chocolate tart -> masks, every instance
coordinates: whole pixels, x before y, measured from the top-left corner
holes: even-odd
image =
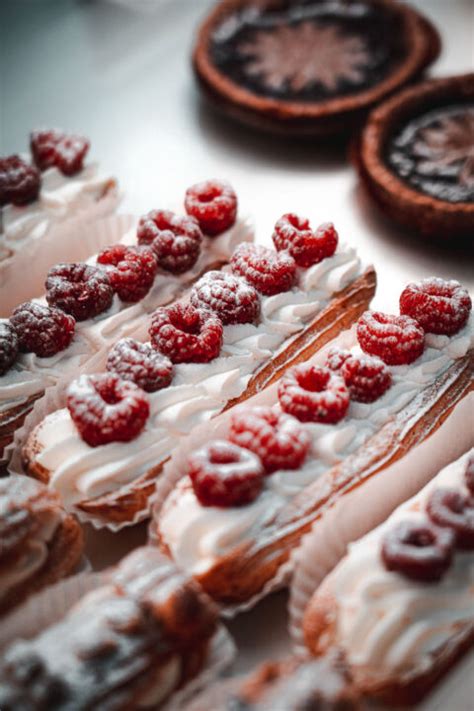
[[[392,219],[415,230],[420,236],[466,240],[474,236],[474,73],[437,80],[431,80],[404,91],[385,102],[371,113],[359,140],[354,147],[353,154],[362,182],[377,205]]]
[[[210,13],[199,30],[193,56],[194,69],[201,87],[216,106],[235,119],[255,127],[279,133],[321,135],[348,133],[363,119],[368,109],[416,77],[438,56],[441,42],[438,33],[428,20],[411,8],[394,0],[221,0]]]

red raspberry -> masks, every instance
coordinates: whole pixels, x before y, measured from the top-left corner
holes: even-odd
[[[362,355],[354,355],[349,352],[338,349],[333,349],[328,353],[327,365],[331,370],[338,371],[343,378],[349,390],[351,399],[359,402],[368,403],[374,402],[383,395],[390,386],[392,381],[391,375],[387,367],[379,358]]]
[[[73,339],[75,328],[75,319],[71,316],[58,309],[52,308],[33,302],[26,302],[15,308],[11,318],[11,322],[17,332],[20,350],[24,352],[33,352],[40,357],[50,357],[67,348]]]
[[[161,210],[153,210],[140,219],[137,232],[137,236],[139,244],[151,245],[159,265],[164,270],[176,274],[183,273],[192,268],[197,261],[201,250],[202,232],[197,222],[191,217],[180,217],[171,211]]]
[[[114,293],[109,277],[105,270],[82,263],[72,263],[70,264],[59,264],[53,267],[49,271],[45,286],[47,291],[46,298],[49,304],[73,315],[76,321],[83,321],[96,316],[110,308]]]
[[[190,362],[198,363],[211,361],[219,355],[223,338],[223,326],[218,317],[213,314],[197,308],[190,304],[178,303],[170,306],[158,308],[153,314],[151,326],[149,332],[153,346],[167,356],[175,363]]]
[[[474,452],[471,452],[466,466],[465,475],[465,482],[467,487],[472,494],[474,494]]]
[[[39,193],[41,182],[40,174],[36,167],[29,165],[17,155],[13,155],[5,158],[0,158],[0,207],[10,203],[21,206],[31,202],[37,199]]]
[[[190,297],[191,303],[198,308],[210,309],[217,314],[224,325],[231,324],[256,322],[260,312],[260,304],[258,295],[255,289],[244,280],[227,273],[216,271],[210,271],[199,280],[192,289]]]
[[[233,507],[247,504],[256,499],[262,489],[264,474],[263,466],[257,455],[250,451],[224,440],[216,440],[207,444],[200,449],[191,454],[188,460],[187,469],[197,498],[203,506]]]
[[[210,236],[216,236],[228,229],[235,223],[237,211],[237,197],[232,187],[225,181],[209,180],[194,185],[187,190],[185,197],[185,211],[196,219],[204,233]]]
[[[146,393],[133,383],[121,379],[115,374],[106,373],[94,375],[82,375],[69,386],[67,394],[67,405],[72,419],[84,441],[92,447],[103,445],[113,442],[127,442],[137,437],[143,429],[149,416],[149,402]]]
[[[357,326],[357,337],[362,350],[372,355],[379,356],[387,365],[399,365],[408,364],[416,360],[424,351],[424,331],[415,320],[407,316],[395,316],[377,312],[366,311],[359,320]]]
[[[435,526],[428,521],[424,522],[418,522],[406,520],[395,525],[384,535],[381,552],[382,559],[387,570],[400,573],[409,578],[426,582],[432,582],[440,580],[451,564],[455,538],[451,530]]]
[[[124,380],[131,381],[147,392],[153,392],[166,387],[171,383],[173,375],[173,366],[170,360],[147,343],[140,343],[131,338],[123,338],[116,343],[109,353],[107,361],[107,370],[117,374]]]
[[[463,288],[459,282],[452,280],[448,281],[433,277],[417,283],[411,283],[403,291],[400,297],[400,313],[405,314],[416,320],[427,333],[453,335],[463,328],[469,317],[472,307],[471,299],[467,290]]]
[[[471,550],[474,549],[474,497],[463,494],[455,489],[443,488],[433,490],[426,506],[429,517],[436,525],[449,528],[455,533],[457,546],[459,548]]]
[[[145,247],[141,248],[128,247],[120,243],[106,248],[100,252],[97,258],[97,263],[112,266],[107,272],[113,288],[122,301],[135,303],[145,297],[153,284],[157,268],[157,264],[153,251]]]
[[[229,435],[230,441],[257,454],[262,462],[267,474],[284,469],[297,469],[301,467],[309,450],[310,442],[310,437],[295,419],[268,407],[254,407],[256,408],[236,412],[232,417]]]
[[[288,252],[278,252],[260,245],[242,243],[237,247],[231,259],[231,264],[233,272],[243,277],[261,293],[265,295],[272,295],[290,290],[294,283],[296,274],[296,265],[294,260]]]
[[[307,268],[334,254],[338,243],[338,235],[332,223],[325,223],[319,226],[316,231],[312,230],[308,219],[300,217],[293,213],[289,213],[282,216],[276,223],[272,239],[278,251],[288,250],[295,261],[300,267]]]
[[[301,364],[289,370],[281,379],[278,390],[280,404],[283,410],[303,422],[314,422],[334,424],[340,421],[346,414],[350,402],[349,392],[342,378],[328,368],[315,366],[308,364]]]
[[[0,376],[5,374],[15,362],[19,351],[18,338],[16,331],[12,325],[8,320],[0,320]]]
[[[79,172],[83,169],[83,163],[90,146],[89,141],[84,137],[76,135],[68,135],[61,131],[53,129],[51,130],[41,130],[32,132],[30,138],[30,145],[34,161],[39,168],[43,171],[51,167],[57,167],[65,176],[71,176]]]

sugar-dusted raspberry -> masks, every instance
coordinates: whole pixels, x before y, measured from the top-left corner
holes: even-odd
[[[381,551],[382,560],[387,570],[400,573],[409,578],[425,582],[430,582],[440,580],[451,564],[455,540],[453,532],[449,529],[435,526],[429,521],[421,522],[406,520],[398,523],[388,530],[383,539]]]
[[[77,321],[83,321],[96,316],[110,308],[113,299],[114,291],[106,270],[82,263],[70,263],[68,264],[58,264],[50,269],[46,281],[46,298],[49,304],[62,310],[74,316]]]
[[[153,392],[166,387],[171,383],[173,375],[173,366],[170,360],[148,343],[140,343],[131,338],[123,338],[118,341],[110,351],[107,360],[107,371],[118,374],[122,379],[131,381],[147,392]]]
[[[237,212],[237,197],[233,189],[227,182],[218,180],[208,180],[191,186],[186,192],[185,201],[185,208],[187,213],[197,219],[200,226],[204,233],[210,236],[216,236],[228,229],[235,223]]]
[[[18,335],[19,349],[24,352],[32,352],[41,357],[50,357],[67,348],[70,344],[73,338],[75,330],[75,319],[71,316],[56,308],[50,308],[39,303],[31,302],[26,302],[15,308],[10,320]]]
[[[308,364],[301,364],[290,369],[281,379],[278,390],[280,404],[283,410],[303,422],[314,422],[334,424],[340,421],[345,415],[349,406],[350,396],[343,379],[333,371],[326,367],[315,366]]]
[[[152,343],[160,352],[169,357],[173,363],[191,362],[198,363],[211,361],[219,355],[223,338],[223,327],[221,321],[216,315],[187,303],[179,303],[166,307],[160,307],[154,312],[149,332]]]
[[[257,498],[263,486],[264,470],[262,463],[256,454],[225,440],[216,440],[210,442],[190,455],[187,462],[187,472],[190,477],[196,496],[202,505],[207,506],[230,507],[239,506],[250,503]]]
[[[410,284],[402,291],[400,298],[400,313],[411,317],[416,320],[427,333],[453,335],[463,328],[469,317],[472,307],[471,299],[467,290],[458,282],[453,280],[448,281],[435,277]]]
[[[474,495],[474,453],[472,450],[471,452],[466,465],[465,476],[465,481],[466,485],[470,492]]]
[[[310,444],[309,435],[295,419],[270,407],[256,407],[238,411],[232,416],[229,437],[230,441],[257,454],[262,462],[267,474],[284,469],[297,469],[301,467],[306,457]]]
[[[193,267],[197,261],[201,250],[202,232],[196,220],[191,217],[181,217],[168,210],[153,210],[140,219],[137,232],[137,237],[139,244],[150,245],[154,251],[158,264],[163,270],[176,274],[184,273]]]
[[[0,207],[10,203],[19,206],[24,205],[37,199],[39,193],[41,182],[40,174],[36,167],[30,165],[23,160],[17,155],[13,155],[8,157],[0,158]]]
[[[294,283],[296,274],[296,265],[294,260],[288,252],[277,252],[264,246],[247,243],[242,243],[237,248],[231,258],[231,265],[234,273],[243,277],[261,293],[265,295],[272,295],[290,290]]]
[[[466,495],[455,489],[443,488],[439,488],[434,490],[431,494],[426,507],[429,516],[435,525],[443,527],[447,527],[455,532],[457,547],[465,549],[474,549],[474,497]]]
[[[98,446],[114,442],[128,442],[137,437],[143,429],[149,416],[149,400],[145,392],[132,382],[123,380],[117,375],[110,373],[93,375],[82,375],[69,386],[67,394],[67,406],[72,419],[84,441],[92,447]]]
[[[243,279],[224,272],[209,271],[195,284],[191,292],[190,299],[192,304],[199,308],[209,309],[217,314],[224,325],[250,323],[255,322],[260,314],[260,303],[258,295],[255,289]]]
[[[90,143],[85,137],[77,135],[69,135],[56,129],[49,130],[39,130],[31,132],[30,141],[30,145],[33,158],[36,164],[42,171],[52,167],[58,168],[64,175],[71,176],[81,171],[83,168],[84,159],[89,149]]]
[[[408,364],[416,360],[424,351],[424,332],[420,325],[411,317],[390,315],[379,312],[366,311],[359,320],[357,326],[357,337],[361,347],[365,352],[379,357],[388,365],[399,365]]]
[[[392,381],[390,372],[382,360],[376,357],[353,354],[349,351],[342,350],[337,348],[331,350],[328,355],[327,366],[332,370],[339,372],[349,390],[351,399],[359,402],[368,403],[373,402],[383,395],[390,386]]]
[[[313,232],[308,219],[300,217],[292,213],[286,213],[276,223],[272,239],[278,251],[288,250],[291,255],[299,266],[306,268],[311,266],[334,254],[338,243],[338,235],[332,223],[325,223],[321,225]]]
[[[152,250],[147,247],[130,247],[119,243],[101,250],[97,258],[97,263],[111,267],[107,272],[113,288],[122,301],[135,303],[145,297],[153,284],[157,268],[157,262]]]
[[[0,319],[0,376],[6,373],[14,363],[17,357],[19,349],[18,338],[16,331],[12,324],[7,319]]]

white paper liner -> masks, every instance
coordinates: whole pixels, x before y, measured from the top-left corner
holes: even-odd
[[[232,694],[236,694],[247,677],[243,675],[238,677],[219,681],[210,688],[207,688],[185,706],[181,711],[224,711],[227,707],[227,703]]]

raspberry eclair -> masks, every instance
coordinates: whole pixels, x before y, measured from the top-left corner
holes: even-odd
[[[220,411],[257,393],[279,376],[290,364],[311,355],[341,331],[351,325],[369,304],[375,290],[375,272],[363,265],[353,249],[338,243],[338,235],[330,223],[313,231],[307,221],[289,213],[276,223],[274,241],[277,250],[250,244],[240,244],[231,257],[229,268],[206,273],[191,290],[188,299],[155,311],[149,325],[150,344],[122,340],[110,351],[107,364],[108,373],[85,376],[70,385],[65,409],[55,411],[39,422],[29,437],[22,453],[27,471],[59,492],[68,510],[92,517],[98,525],[127,525],[147,516],[157,476],[183,436],[199,423],[205,423]]]
[[[121,337],[134,335],[146,315],[159,306],[170,302],[185,290],[208,269],[218,269],[229,260],[234,247],[241,242],[253,239],[253,229],[248,219],[237,217],[237,196],[229,184],[219,181],[206,181],[187,190],[185,204],[188,214],[182,217],[168,210],[154,210],[141,218],[137,227],[133,218],[122,216],[111,218],[99,228],[120,235],[120,241],[104,249],[86,262],[60,264],[51,268],[47,276],[45,297],[18,305],[8,321],[0,321],[0,445],[2,449],[8,444],[37,399],[60,380],[71,379],[93,357],[104,354],[99,366],[104,365],[108,348]]]
[[[383,481],[394,507],[417,478],[422,482],[434,474],[432,458],[419,456],[420,445],[429,437],[441,464],[446,457],[459,455],[472,439],[472,395],[472,359],[473,325],[470,296],[458,282],[430,279],[407,286],[400,297],[401,316],[367,311],[358,321],[357,328],[347,332],[310,360],[287,371],[278,383],[247,404],[226,413],[181,442],[157,487],[157,498],[151,530],[152,536],[179,565],[193,574],[211,596],[226,606],[245,605],[282,583],[292,566],[290,555],[317,518],[345,494],[371,480]],[[448,426],[457,430],[448,443],[439,439]],[[408,465],[411,454],[416,460],[415,473]]]

